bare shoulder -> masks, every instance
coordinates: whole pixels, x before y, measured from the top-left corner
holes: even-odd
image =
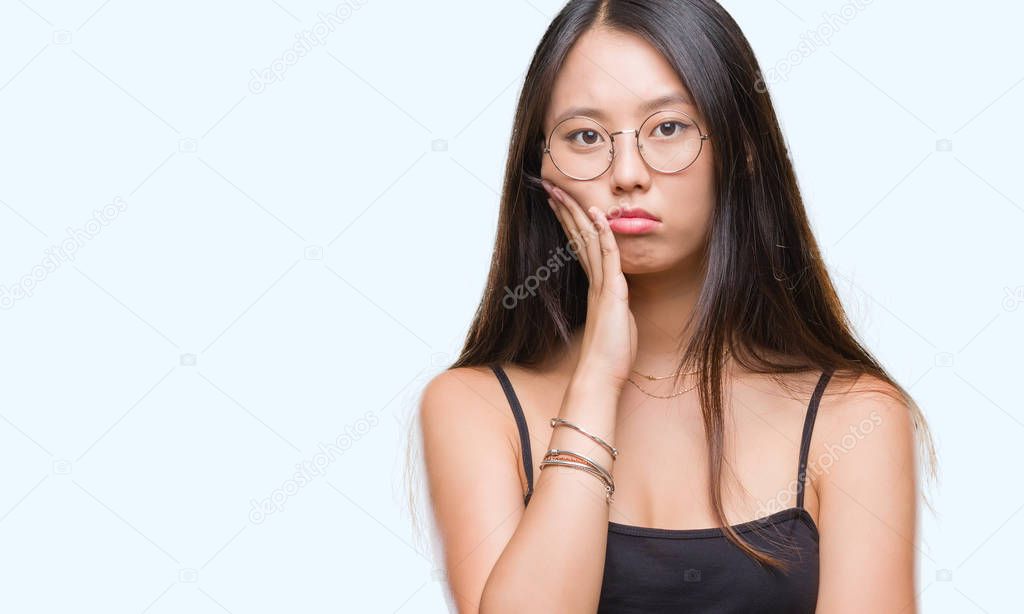
[[[827,385],[820,402],[817,420],[821,428],[838,432],[848,431],[852,427],[856,427],[867,421],[878,424],[884,422],[891,424],[896,429],[913,428],[909,404],[897,387],[878,377],[866,374],[861,375],[835,374]]]
[[[818,470],[846,465],[844,471],[856,473],[871,472],[881,464],[904,471],[913,461],[914,437],[914,421],[909,403],[897,387],[882,379],[872,375],[837,374],[828,384],[821,399],[815,423],[812,449],[823,462],[819,463]],[[857,459],[852,463],[841,463],[843,457]]]
[[[514,429],[514,419],[508,409],[500,384],[491,369],[485,366],[473,366],[449,369],[440,373],[430,380],[424,389],[420,404],[420,414],[424,429],[437,428],[451,435],[461,433],[486,431],[507,434],[510,426]]]

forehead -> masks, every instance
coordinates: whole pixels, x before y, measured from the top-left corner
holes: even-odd
[[[643,38],[632,34],[603,29],[587,31],[573,46],[555,80],[545,118],[545,128],[550,129],[558,119],[571,114],[582,114],[609,121],[630,123],[643,119],[659,108],[676,108],[693,114],[697,112],[689,92],[667,60]]]

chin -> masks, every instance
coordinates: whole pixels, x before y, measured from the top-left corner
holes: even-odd
[[[642,255],[631,254],[624,250],[620,252],[620,263],[624,276],[653,274],[684,270],[688,267],[695,266],[693,258],[679,254],[659,254],[647,253]]]
[[[648,260],[633,262],[621,257],[620,262],[623,275],[639,275],[663,272],[669,268],[663,263],[653,262]]]

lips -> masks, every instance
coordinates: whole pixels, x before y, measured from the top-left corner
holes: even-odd
[[[615,216],[609,217],[609,228],[618,236],[630,235],[642,235],[654,232],[662,225],[660,219],[644,209],[637,208],[617,209],[612,212]]]
[[[630,209],[618,209],[616,214],[611,219],[627,219],[632,218],[647,219],[655,221],[660,221],[660,218],[641,208],[634,208]]]

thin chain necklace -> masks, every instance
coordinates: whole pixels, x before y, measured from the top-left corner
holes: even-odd
[[[631,378],[626,378],[630,383],[648,397],[662,399],[668,399],[678,396],[696,388],[697,382],[689,387],[674,393],[667,395],[656,395],[645,390],[635,381]],[[631,371],[640,375],[650,381],[656,381],[676,377],[683,371],[681,369],[672,374],[661,376],[656,376],[642,373],[636,369]],[[685,372],[688,376],[698,373],[699,369]],[[723,355],[729,355],[728,350]]]
[[[662,380],[674,377],[683,371],[681,369],[675,372],[675,373],[663,376],[657,376],[645,374],[637,370],[631,371],[640,375],[644,378],[651,381]],[[694,370],[686,372],[687,375],[691,375],[697,373],[698,370]]]
[[[667,395],[659,395],[651,393],[645,390],[636,382],[632,378],[628,378],[628,381],[645,395],[652,398],[665,399],[669,399],[681,395],[695,388],[697,384],[695,384],[689,387],[674,393]]]

